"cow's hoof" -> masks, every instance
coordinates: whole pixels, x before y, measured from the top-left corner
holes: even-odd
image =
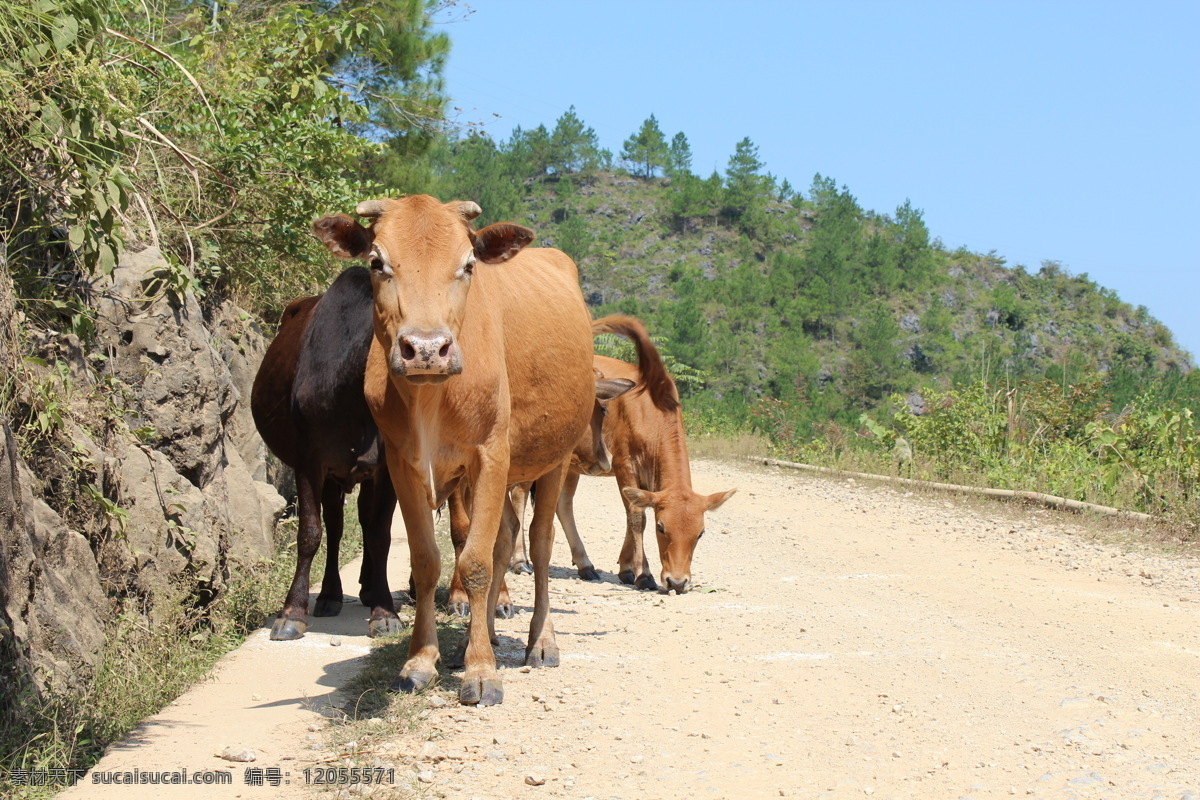
[[[369,637],[373,638],[401,632],[405,629],[405,625],[399,617],[394,615],[390,615],[372,619],[369,622],[368,631]]]
[[[461,617],[470,617],[470,605],[469,601],[451,601],[448,605],[450,611],[453,615]]]
[[[436,672],[420,670],[403,670],[391,684],[390,690],[396,692],[415,693],[423,691],[432,685],[436,677]]]
[[[653,576],[648,573],[639,576],[636,580],[636,588],[644,590],[657,590],[658,586]]]
[[[496,616],[505,619],[512,619],[515,615],[515,606],[510,602],[497,603],[495,610]]]
[[[318,596],[314,604],[312,615],[318,617],[330,617],[339,615],[343,606],[343,596],[339,594],[335,596]]]
[[[635,583],[635,577],[632,570],[622,570],[617,574],[621,583],[631,585]]]
[[[491,706],[500,704],[503,700],[503,691],[501,678],[480,678],[464,679],[459,691],[460,702],[465,705]]]
[[[555,643],[540,643],[527,648],[525,664],[531,667],[558,667],[560,662],[560,651]]]
[[[601,578],[597,570],[592,565],[587,567],[581,567],[577,570],[580,578],[586,581],[600,582]]]
[[[533,574],[534,571],[531,564],[526,561],[521,561],[513,564],[510,567],[511,572],[518,575],[524,575]]]
[[[270,639],[277,641],[285,641],[299,639],[305,635],[307,628],[307,624],[303,621],[281,617],[276,619],[271,628]]]

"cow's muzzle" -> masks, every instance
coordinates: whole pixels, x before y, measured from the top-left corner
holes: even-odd
[[[449,330],[435,331],[408,331],[399,333],[390,361],[393,374],[404,376],[415,382],[439,382],[450,376],[459,374],[462,370],[461,352]]]
[[[691,585],[690,575],[683,577],[680,581],[671,576],[664,574],[662,576],[663,582],[663,586],[660,590],[661,593],[667,593],[674,591],[677,595],[681,595],[689,591]]]

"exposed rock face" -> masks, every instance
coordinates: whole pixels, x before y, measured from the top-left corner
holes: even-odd
[[[239,400],[228,368],[212,343],[199,304],[189,291],[176,305],[166,297],[146,298],[146,287],[155,272],[168,266],[158,251],[152,248],[123,256],[110,278],[98,280],[97,319],[98,338],[110,344],[114,374],[137,393],[140,414],[149,430],[144,439],[166,455],[179,472],[200,488],[206,485],[218,471],[226,424]]]
[[[100,585],[97,563],[85,537],[67,529],[59,515],[31,492],[33,478],[18,457],[15,440],[7,425],[0,425],[0,631],[7,651],[12,655],[20,672],[29,677],[38,688],[60,691],[76,684],[81,667],[94,663],[104,642],[104,622],[109,603]]]
[[[235,306],[222,307],[211,332],[194,295],[146,297],[147,279],[168,265],[154,249],[124,256],[111,277],[100,279],[94,287],[98,329],[95,345],[82,345],[73,338],[53,331],[34,336],[39,352],[70,364],[75,385],[86,393],[91,385],[86,362],[101,363],[107,376],[115,379],[128,426],[108,426],[103,444],[70,421],[64,430],[72,449],[93,465],[110,499],[127,515],[104,534],[89,530],[92,540],[70,529],[51,507],[37,497],[38,480],[20,460],[10,431],[4,427],[0,453],[0,650],[12,655],[16,668],[40,689],[58,690],[73,682],[81,667],[94,662],[102,649],[110,602],[101,585],[151,600],[180,579],[198,595],[218,591],[228,577],[232,560],[258,560],[272,556],[274,527],[286,504],[267,478],[266,452],[249,415],[250,387],[267,343]]]

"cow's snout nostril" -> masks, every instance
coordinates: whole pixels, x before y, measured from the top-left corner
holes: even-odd
[[[462,359],[453,334],[446,330],[409,330],[399,334],[393,356],[398,364],[395,370],[398,374],[406,375],[410,380],[417,380],[424,383],[437,382],[449,376],[459,374],[462,370]]]
[[[666,577],[664,581],[668,592],[674,590],[677,595],[685,593],[690,589],[690,577],[681,580],[677,580],[671,577]]]

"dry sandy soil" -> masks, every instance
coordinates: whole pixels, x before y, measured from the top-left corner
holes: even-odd
[[[564,541],[556,542],[551,593],[563,665],[551,670],[520,667],[532,593],[531,577],[508,577],[522,615],[498,622],[505,702],[484,710],[457,705],[452,678],[430,696],[417,733],[371,736],[368,745],[354,744],[354,764],[396,766],[395,786],[340,789],[333,796],[468,798],[942,798],[1016,796],[1043,798],[1200,798],[1200,565],[1194,560],[1102,545],[1072,516],[806,475],[737,463],[701,461],[694,465],[696,489],[705,493],[736,486],[740,492],[710,518],[692,572],[701,590],[668,597],[620,585],[609,571],[600,585],[577,580]],[[320,797],[301,777],[304,765],[345,763],[321,724],[322,710],[347,700],[337,690],[358,667],[368,645],[361,606],[353,604],[337,619],[315,620],[304,640],[275,644],[261,630],[201,684],[110,751],[95,771],[167,769],[232,772],[232,786],[102,787],[87,777],[63,798]],[[576,503],[579,525],[598,568],[613,570],[623,533],[623,513],[611,479],[584,479]],[[245,785],[245,767],[279,767],[288,782],[277,787]],[[392,586],[405,585],[408,552],[397,530]],[[226,745],[250,747],[258,760],[234,765],[214,756]],[[352,588],[358,565],[345,569]]]

